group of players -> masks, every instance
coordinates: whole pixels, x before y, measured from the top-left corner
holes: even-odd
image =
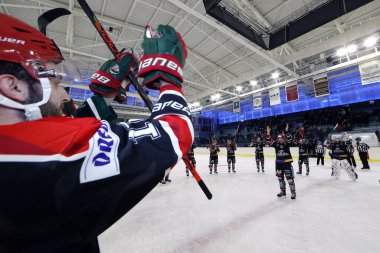
[[[276,156],[276,175],[279,181],[281,191],[276,196],[281,197],[286,196],[286,187],[285,178],[287,179],[291,194],[291,200],[296,198],[293,166],[292,165],[293,159],[290,150],[291,145],[294,144],[299,148],[298,169],[297,174],[302,175],[303,164],[305,165],[307,177],[310,173],[309,156],[310,147],[308,139],[302,136],[297,140],[288,130],[287,124],[284,131],[277,135],[277,139],[271,138],[271,128],[267,127],[266,135],[252,140],[249,146],[255,148],[255,156],[257,172],[265,172],[264,163],[264,147],[271,147],[275,148]],[[339,137],[332,138],[324,143],[318,141],[315,149],[315,153],[317,157],[317,167],[320,163],[324,167],[324,157],[326,153],[326,148],[330,150],[329,155],[332,160],[332,171],[331,175],[339,179],[341,169],[345,170],[352,181],[358,180],[358,175],[354,170],[356,163],[353,155],[355,148],[350,137],[346,133],[342,133]],[[217,165],[218,167],[218,154],[220,151],[216,138],[212,138],[211,144],[206,147],[210,151],[209,166],[210,173],[218,174]],[[236,164],[235,152],[237,148],[234,138],[230,136],[227,139],[226,145],[227,153],[228,172],[236,173],[235,163]],[[362,170],[370,170],[368,162],[368,152],[369,146],[365,143],[361,142],[361,137],[355,139],[356,141],[356,148],[363,165]],[[193,144],[187,155],[191,162],[195,165],[196,163],[194,156],[194,149],[197,145]],[[189,171],[187,167],[186,172],[189,177]]]

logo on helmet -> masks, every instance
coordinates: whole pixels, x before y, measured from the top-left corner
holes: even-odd
[[[0,35],[0,42],[7,42],[16,44],[20,44],[25,45],[25,41],[24,40],[20,40],[13,38],[5,37],[1,37]]]

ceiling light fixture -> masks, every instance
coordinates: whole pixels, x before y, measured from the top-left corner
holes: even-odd
[[[378,39],[378,38],[372,36],[372,37],[367,38],[364,42],[364,46],[368,47],[366,48],[374,46],[376,43]]]
[[[256,80],[250,80],[250,85],[252,86],[256,86],[258,84]]]
[[[347,51],[347,49],[345,48],[341,48],[339,49],[338,49],[336,54],[338,55],[336,56],[342,56],[346,55]]]
[[[280,76],[279,72],[275,71],[277,72],[272,73],[271,77],[274,79],[276,79]]]
[[[347,48],[347,52],[349,53],[353,53],[357,51],[357,46],[353,44],[351,46],[350,44]]]

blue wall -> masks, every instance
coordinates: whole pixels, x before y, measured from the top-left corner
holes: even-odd
[[[201,115],[207,117],[215,117],[219,118],[219,123],[221,124],[266,117],[292,113],[329,107],[355,103],[373,100],[380,99],[380,82],[366,85],[362,85],[358,66],[354,66],[343,69],[327,73],[330,91],[330,95],[317,98],[306,94],[303,86],[299,86],[299,100],[292,102],[286,102],[285,90],[284,86],[280,88],[281,98],[281,105],[271,106],[269,104],[269,99],[268,95],[262,96],[263,106],[261,110],[253,110],[253,101],[249,100],[241,103],[241,113],[234,113],[229,111],[213,110],[202,112]]]

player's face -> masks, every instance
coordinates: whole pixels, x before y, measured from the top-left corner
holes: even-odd
[[[232,143],[231,140],[227,140],[227,144],[230,145]]]
[[[212,140],[212,144],[215,145],[217,144],[217,141],[216,140]]]
[[[69,96],[62,85],[61,80],[57,78],[54,77],[49,79],[51,87],[51,95],[47,104],[41,106],[41,110],[43,117],[54,116],[63,116],[63,110],[64,102],[66,102],[70,100]],[[48,63],[47,65],[47,69],[54,69],[56,68],[54,63]]]
[[[284,144],[285,142],[285,141],[284,137],[278,137],[278,139],[279,143]]]

